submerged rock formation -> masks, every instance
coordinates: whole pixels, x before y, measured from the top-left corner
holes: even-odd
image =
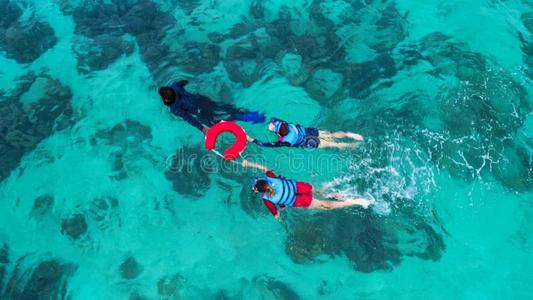
[[[200,147],[190,147],[186,146],[178,149],[174,157],[169,162],[165,176],[168,180],[172,182],[173,188],[178,193],[194,197],[200,197],[204,195],[211,183],[209,168],[206,168],[206,158],[205,151]]]
[[[452,175],[468,180],[490,174],[508,188],[518,191],[533,190],[533,180],[530,173],[533,166],[526,149],[513,141],[514,137],[532,108],[527,98],[527,92],[523,87],[514,81],[510,74],[492,69],[491,62],[480,54],[467,51],[465,45],[451,41],[449,37],[439,33],[428,35],[421,43],[421,53],[435,67],[434,76],[455,75],[460,82],[440,99],[440,115],[447,137],[444,141],[434,140],[419,136],[419,142],[426,145],[434,151],[432,157],[440,159],[435,162],[441,167],[448,169]]]
[[[130,256],[124,260],[120,266],[120,273],[123,278],[129,280],[137,278],[142,272],[143,271],[143,267],[137,261],[133,256]]]
[[[54,204],[54,197],[50,195],[46,194],[38,197],[34,200],[34,203],[32,207],[31,214],[32,215],[38,218],[42,217],[50,213]]]
[[[37,16],[33,15],[22,20],[23,11],[16,3],[16,1],[4,0],[0,0],[0,50],[6,51],[8,57],[14,59],[19,63],[30,63],[38,58],[49,49],[53,47],[57,44],[57,38],[53,30],[50,25],[40,20]]]
[[[411,215],[398,216],[393,218],[389,218],[386,222],[371,214],[355,215],[345,211],[340,211],[333,213],[322,213],[308,217],[300,217],[291,229],[286,244],[286,253],[297,263],[306,263],[313,262],[316,257],[323,254],[334,256],[339,255],[345,255],[352,263],[355,270],[363,272],[372,272],[378,270],[390,270],[401,262],[402,256],[416,256],[422,259],[436,260],[440,258],[445,247],[442,237],[428,224],[421,219],[413,220]]]
[[[100,0],[96,1],[83,1],[73,9],[72,15],[76,25],[75,32],[87,38],[78,40],[79,44],[75,46],[78,56],[78,68],[80,72],[87,73],[105,68],[122,56],[132,53],[133,47],[133,41],[129,39],[128,35],[134,37],[136,42],[139,47],[142,58],[154,75],[158,75],[158,71],[162,67],[168,65],[170,58],[176,56],[169,56],[170,52],[169,47],[164,42],[166,29],[175,23],[174,17],[170,14],[162,11],[157,4],[149,0],[124,1],[118,0],[107,1]],[[91,50],[85,51],[86,47],[91,45]]]
[[[87,230],[87,224],[86,219],[84,215],[79,213],[75,213],[65,218],[61,221],[61,233],[66,235],[72,239],[75,240],[79,239],[82,235],[86,234]]]
[[[158,295],[166,299],[171,298],[169,299],[179,298],[179,291],[183,286],[185,279],[179,274],[174,274],[175,275],[161,277],[157,283],[157,289]]]
[[[9,263],[9,250],[7,244],[3,243],[1,248],[0,249],[0,289],[1,291],[4,285],[5,276],[7,272],[7,266]]]
[[[40,142],[54,132],[64,129],[72,123],[73,112],[71,104],[72,93],[70,89],[57,80],[46,74],[38,74],[30,73],[21,79],[15,90],[8,94],[5,100],[0,102],[0,114],[3,116],[0,121],[0,160],[3,162],[0,167],[0,181],[6,178],[13,169],[17,167],[23,155],[35,149]]]
[[[9,278],[1,297],[5,299],[65,299],[70,297],[67,291],[68,282],[69,278],[74,274],[76,268],[73,264],[56,259],[47,259],[37,263],[33,266],[28,266],[29,258],[26,256],[17,261],[15,268],[9,276]]]

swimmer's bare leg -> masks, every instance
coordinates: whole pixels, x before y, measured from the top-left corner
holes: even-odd
[[[321,140],[320,144],[319,144],[318,148],[335,148],[339,149],[356,148],[357,146],[357,144],[351,143],[337,142],[333,142],[328,140]]]
[[[355,133],[349,132],[334,132],[333,134],[332,132],[332,136],[337,139],[348,138],[353,139],[359,141],[363,141],[364,139],[365,138],[361,135]]]
[[[344,132],[342,133],[346,135],[346,137],[353,139],[357,141],[364,141],[364,137],[362,135],[350,132]]]
[[[313,199],[309,207],[307,208],[311,209],[324,210],[329,210],[343,208],[353,206],[361,206],[366,209],[370,204],[371,203],[367,201],[369,200],[361,199],[357,199],[342,201],[332,201],[317,199]]]
[[[374,197],[369,193],[366,193],[369,199],[359,198],[348,199],[344,200],[355,204],[361,206],[366,209],[371,205],[375,203],[376,201]],[[335,193],[340,196],[340,197],[336,199],[340,199],[339,200],[346,198],[344,194],[340,193]]]
[[[356,199],[346,200],[345,201],[345,202],[349,202],[353,204],[354,205],[358,205],[364,208],[365,209],[367,209],[370,205],[374,203],[373,201],[367,199],[357,198]]]
[[[342,132],[344,131],[337,132],[321,131],[323,130],[319,131],[319,137],[329,141],[333,141],[331,140],[336,139],[348,138],[353,139],[357,141],[361,141],[365,140],[363,136],[355,133],[349,132]]]
[[[339,200],[344,198],[342,193],[338,192],[328,193],[322,190],[320,190],[316,193],[328,199],[334,199]]]

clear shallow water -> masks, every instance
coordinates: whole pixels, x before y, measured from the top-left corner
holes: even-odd
[[[531,93],[533,25],[532,4],[527,1],[432,1],[418,4],[409,1],[190,1],[0,1],[0,63],[1,159],[0,262],[1,298],[146,299],[296,299],[411,299],[417,297],[436,299],[528,299],[532,298],[533,208],[533,122]],[[284,212],[282,225],[275,222],[248,192],[250,172],[206,172],[195,159],[183,170],[183,158],[205,155],[200,134],[182,121],[170,116],[156,96],[157,87],[179,78],[190,79],[189,90],[203,93],[215,99],[308,125],[331,130],[350,130],[364,134],[368,141],[354,152],[247,149],[248,157],[263,160],[279,173],[321,186],[334,179],[329,188],[357,195],[372,194],[380,205],[369,211],[354,209],[325,213],[294,211]],[[250,134],[267,139],[262,126],[243,124]],[[211,155],[212,169],[228,165]],[[304,160],[304,169],[288,165],[288,161]]]

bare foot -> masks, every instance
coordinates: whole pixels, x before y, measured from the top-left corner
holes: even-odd
[[[364,209],[368,209],[369,205],[370,207],[371,201],[365,199],[361,199],[359,200],[363,200],[359,202],[360,206],[364,208]]]
[[[364,139],[365,138],[361,135],[353,133],[348,133],[347,135],[348,137],[358,141],[363,141]]]
[[[371,205],[373,205],[376,201],[374,197],[369,193],[366,193],[366,196],[370,199],[366,200],[365,200],[367,204],[362,206],[366,209]]]
[[[360,199],[346,200],[349,201],[355,204],[353,205],[358,205],[365,209],[366,209],[375,202],[374,200],[362,199],[358,198]]]

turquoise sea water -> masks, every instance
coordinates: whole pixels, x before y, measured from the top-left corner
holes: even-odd
[[[0,0],[0,299],[500,299],[533,299],[533,85],[533,2],[526,0],[451,1],[231,0],[91,0]],[[350,151],[247,148],[245,157],[267,164],[278,173],[354,196],[373,195],[378,203],[369,210],[354,208],[328,212],[283,210],[281,223],[276,222],[249,191],[250,181],[257,173],[240,169],[203,149],[201,134],[161,105],[156,88],[182,78],[189,79],[188,89],[219,101],[322,129],[354,131],[365,136],[366,142]],[[250,135],[271,140],[263,125],[241,124]]]

